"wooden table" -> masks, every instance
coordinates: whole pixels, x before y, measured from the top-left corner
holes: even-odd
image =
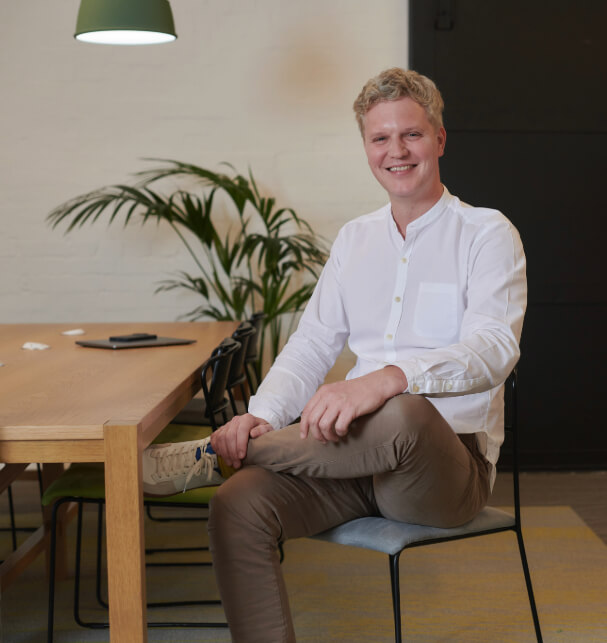
[[[214,347],[237,327],[235,322],[196,322],[188,323],[30,324],[0,324],[0,396],[0,463],[62,463],[58,465],[47,464],[43,469],[56,476],[57,468],[68,462],[105,462],[106,508],[110,634],[112,643],[145,643],[147,639],[141,467],[141,452],[200,388],[199,369]],[[188,345],[120,350],[107,350],[81,347],[74,344],[77,339],[103,339],[113,335],[147,331],[162,336],[196,339],[196,343]],[[29,351],[21,348],[26,341],[48,344],[50,349]],[[2,574],[15,574],[17,554],[3,564]],[[34,544],[24,548],[24,555],[40,552],[44,531]],[[87,333],[80,337],[62,335],[63,331],[81,327]]]

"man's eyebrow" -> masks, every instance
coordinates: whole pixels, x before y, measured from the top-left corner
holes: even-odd
[[[378,126],[378,127],[374,129],[369,129],[365,131],[370,136],[374,136],[382,134],[385,134],[392,129],[391,128]],[[402,128],[402,130],[398,130],[404,132],[423,131],[427,131],[428,128],[420,124],[415,124],[410,126]]]

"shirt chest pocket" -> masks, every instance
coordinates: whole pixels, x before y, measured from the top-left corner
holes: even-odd
[[[414,317],[413,329],[416,335],[427,338],[451,339],[456,335],[458,328],[457,301],[457,288],[455,283],[429,282],[420,282]]]

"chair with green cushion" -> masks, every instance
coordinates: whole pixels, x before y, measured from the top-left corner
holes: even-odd
[[[233,338],[225,338],[213,352],[211,356],[203,366],[201,376],[201,385],[205,401],[204,416],[210,424],[213,431],[218,428],[217,417],[220,413],[224,424],[228,420],[227,411],[229,401],[226,397],[231,364],[234,357],[241,348],[241,344]],[[207,424],[207,422],[187,422],[184,424]]]
[[[87,622],[80,617],[80,590],[83,504],[96,504],[98,508],[97,527],[96,562],[97,567],[96,580],[96,598],[100,605],[107,608],[107,603],[101,596],[102,539],[103,519],[103,509],[105,502],[105,491],[104,468],[102,463],[91,464],[74,464],[47,489],[42,500],[44,506],[52,505],[51,532],[51,552],[49,570],[48,642],[52,643],[54,627],[55,552],[56,544],[56,528],[58,512],[61,506],[66,503],[74,502],[78,504],[77,522],[73,612],[76,623],[81,626],[97,629],[109,627],[107,622]],[[205,487],[163,498],[144,498],[144,503],[149,506],[196,507],[207,507],[217,487]],[[148,622],[148,627],[188,627],[221,628],[228,627],[225,622],[163,622]],[[200,600],[147,603],[149,608],[183,605],[220,605],[219,599],[200,599]],[[211,562],[198,563],[199,566],[211,566]]]
[[[250,394],[252,395],[256,392],[257,388],[261,382],[261,372],[259,367],[260,357],[260,342],[265,315],[262,311],[252,314],[248,321],[255,328],[255,333],[250,339],[247,349],[245,360],[245,373],[249,387]]]
[[[236,352],[233,357],[228,378],[227,391],[230,399],[232,411],[234,415],[242,414],[248,412],[248,401],[249,395],[247,391],[246,364],[246,360],[248,349],[252,342],[254,343],[257,332],[254,326],[248,322],[242,322],[234,332],[232,338],[241,343],[241,350]],[[241,402],[240,409],[234,391],[238,388],[241,395]]]
[[[246,381],[245,360],[250,340],[254,340],[255,328],[248,322],[242,322],[234,332],[230,339],[239,343],[239,349],[234,351],[227,376],[225,389],[228,395],[231,411],[230,416],[246,412],[248,405],[248,396],[245,386]],[[189,425],[194,424],[202,425],[209,424],[206,408],[206,400],[207,396],[203,391],[188,402],[172,421],[173,424],[182,424]],[[239,389],[242,400],[242,403],[238,409],[238,402],[234,393],[234,389]],[[228,415],[224,413],[223,418],[227,422]],[[225,339],[223,343],[231,341],[229,339]],[[227,414],[227,400],[225,406]]]
[[[233,404],[233,395],[230,390],[231,380],[234,376],[232,366],[235,360],[242,362],[243,347],[248,340],[248,335],[243,332],[242,339],[244,344],[236,340],[237,329],[233,336],[224,339],[214,350],[208,361],[203,365],[201,375],[201,388],[202,398],[196,397],[189,401],[186,406],[159,435],[153,442],[158,443],[182,442],[207,437],[211,430],[218,429],[218,417],[224,424],[228,419],[228,406]],[[200,520],[195,518],[174,517],[166,519],[159,518],[151,513],[151,504],[145,507],[149,519],[161,522],[168,520]],[[208,431],[200,432],[202,427],[211,427]]]
[[[80,557],[82,541],[82,512],[84,504],[96,504],[98,508],[97,537],[97,571],[96,592],[98,602],[106,608],[107,603],[102,599],[100,589],[101,549],[105,492],[104,468],[102,463],[88,464],[74,464],[47,488],[42,498],[43,505],[52,507],[49,579],[48,642],[52,643],[54,631],[55,552],[57,512],[62,505],[74,501],[78,506],[75,583],[74,592],[74,618],[80,626],[95,628],[109,627],[106,622],[85,622],[80,617]],[[217,415],[223,415],[228,404],[225,396],[228,374],[233,355],[240,348],[240,344],[232,338],[226,338],[213,352],[201,369],[202,387],[207,404],[207,416],[212,426],[169,424],[154,441],[158,443],[192,440],[207,437],[217,424]],[[143,498],[146,509],[152,506],[191,507],[207,508],[217,487],[207,487],[199,489],[193,489],[181,494],[163,498]],[[226,622],[149,622],[149,627],[227,627]],[[148,603],[148,607],[201,604],[212,605],[221,604],[218,599],[182,602]],[[211,566],[210,563],[196,563]]]

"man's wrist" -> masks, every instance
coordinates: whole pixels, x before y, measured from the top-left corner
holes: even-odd
[[[389,365],[383,368],[383,372],[386,377],[386,390],[389,394],[389,398],[394,396],[404,392],[408,387],[408,382],[405,373],[398,367],[394,365]]]

